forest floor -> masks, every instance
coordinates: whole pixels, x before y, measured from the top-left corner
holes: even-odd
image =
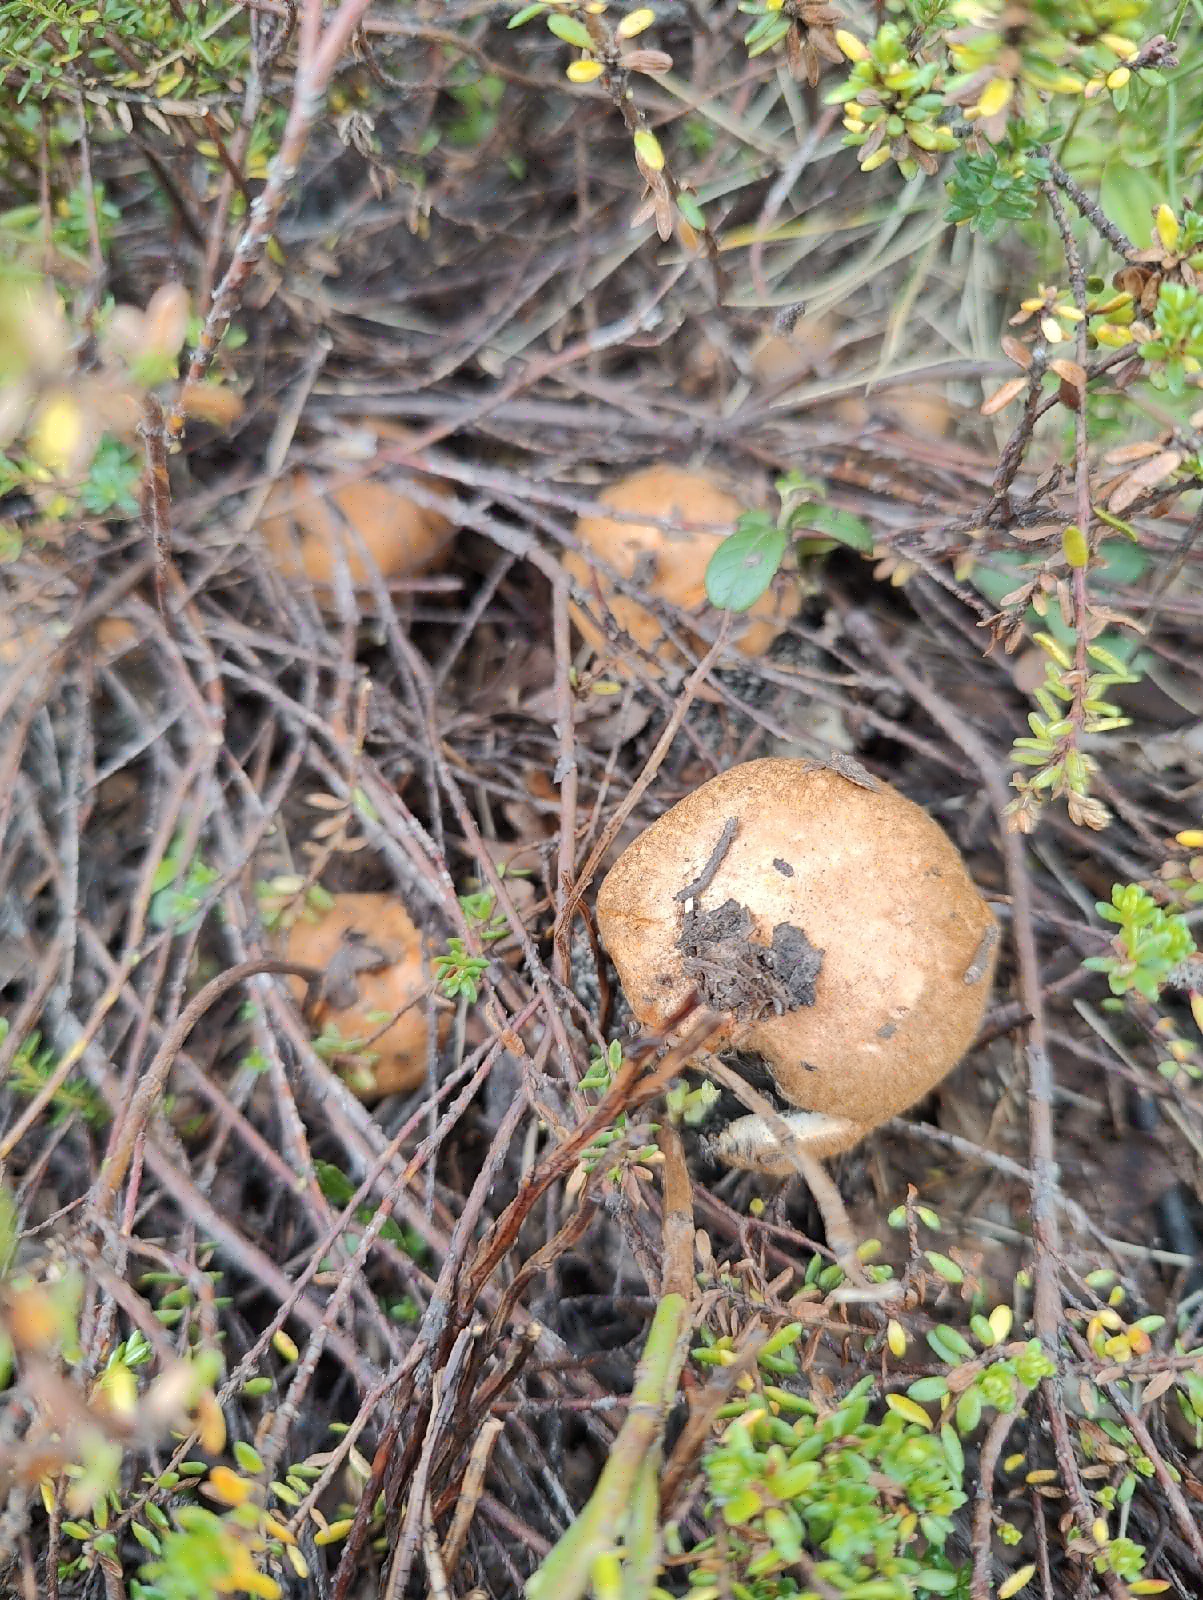
[[[234,122],[265,84],[305,151],[242,271],[231,243],[256,231],[254,150],[187,111],[157,109],[68,158],[104,190],[57,275],[86,300],[137,308],[181,282],[210,335],[224,286],[232,324],[185,419],[146,399],[126,499],[55,520],[44,495],[17,496],[2,658],[2,1159],[13,1206],[2,1316],[15,1361],[0,1434],[6,1591],[18,1595],[488,1596],[512,1600],[550,1557],[539,1594],[755,1598],[1203,1593],[1199,1058],[1192,979],[1108,1002],[1109,926],[1095,908],[1118,885],[1196,881],[1203,772],[1199,519],[1180,458],[1093,519],[1165,418],[1150,406],[1139,435],[1104,393],[1097,437],[1075,434],[1074,373],[1006,410],[981,407],[1018,369],[1000,341],[1064,237],[1031,238],[951,228],[942,186],[856,172],[833,107],[771,54],[748,59],[730,8],[671,8],[653,37],[674,68],[639,79],[638,104],[705,205],[705,230],[684,225],[605,85],[564,83],[565,45],[460,8],[443,24],[386,6],[340,68],[331,109],[307,126],[283,6],[254,11],[260,88],[233,85]],[[953,839],[1002,930],[994,987],[973,1048],[936,1090],[828,1164],[833,1186],[729,1170],[710,1147],[739,1094],[708,1097],[690,1049],[634,1022],[593,914],[602,876],[639,830],[717,773],[764,756],[846,765],[918,802]],[[577,534],[616,480],[665,463],[701,472],[790,535],[767,643],[740,651],[740,618],[705,603],[703,553],[683,590],[659,593],[655,561],[618,570]],[[1139,640],[1139,667],[1108,692],[1130,723],[1074,738],[1095,765],[1087,798],[1015,816],[1012,754],[1042,682],[1117,639]],[[436,560],[381,572],[362,554],[390,517],[423,528],[432,511],[448,518]],[[834,1418],[807,1488],[780,1488],[790,1444]],[[405,945],[418,986],[393,1000],[380,970]],[[313,932],[341,904],[351,936],[322,947]],[[374,1075],[408,1027],[391,1093]],[[1089,563],[1063,531],[1086,505]],[[348,997],[378,1037],[353,1044]]]

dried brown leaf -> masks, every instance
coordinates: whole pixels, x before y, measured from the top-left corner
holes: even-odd
[[[623,64],[628,70],[653,76],[670,72],[673,65],[672,57],[665,52],[649,48],[631,51],[623,56]]]
[[[991,396],[980,407],[982,416],[993,416],[1017,399],[1026,390],[1027,382],[1025,378],[1017,377],[1006,382]]]
[[[1002,337],[1001,346],[1004,353],[1017,365],[1025,371],[1030,369],[1033,359],[1029,348],[1019,340],[1010,335]]]
[[[1113,465],[1121,465],[1148,458],[1162,451],[1163,443],[1159,441],[1144,441],[1118,447],[1105,453],[1104,460]]]
[[[1183,457],[1181,452],[1176,450],[1165,450],[1138,467],[1130,476],[1138,481],[1145,487],[1153,487],[1171,476],[1181,464]]]
[[[1084,368],[1075,361],[1065,358],[1058,358],[1050,362],[1050,369],[1067,384],[1080,391],[1084,389],[1087,381],[1087,375]]]
[[[1172,1370],[1167,1370],[1155,1375],[1144,1388],[1143,1403],[1146,1405],[1158,1399],[1172,1387],[1178,1374]]]

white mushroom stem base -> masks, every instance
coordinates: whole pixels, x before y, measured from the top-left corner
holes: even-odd
[[[709,1142],[713,1154],[730,1166],[775,1177],[789,1177],[798,1171],[798,1164],[791,1156],[790,1146],[795,1143],[811,1158],[827,1157],[849,1149],[862,1140],[871,1129],[869,1125],[843,1118],[799,1110],[780,1113],[771,1120],[757,1115],[748,1115],[735,1120]]]

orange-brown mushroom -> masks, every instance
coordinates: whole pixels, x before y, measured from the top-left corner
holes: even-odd
[[[331,908],[323,912],[306,911],[290,928],[283,945],[286,959],[322,970],[325,975],[319,982],[310,1018],[318,1030],[335,1033],[348,1044],[347,1057],[355,1063],[348,1076],[351,1086],[364,1100],[414,1089],[426,1079],[429,1037],[427,995],[429,980],[424,967],[421,934],[395,895],[375,893],[335,894]],[[299,1002],[309,986],[298,976],[287,980]],[[440,1020],[440,1038],[448,1024]]]
[[[448,517],[415,499],[407,486],[418,486],[424,494],[449,497],[450,486],[427,475],[394,473],[369,475],[339,483],[350,469],[325,475],[298,468],[274,485],[266,501],[260,530],[282,573],[289,578],[303,577],[320,590],[330,586],[343,554],[352,583],[364,584],[373,565],[385,579],[418,575],[435,567],[447,550],[455,531]],[[405,431],[384,423],[371,423],[372,431],[380,438],[406,441]]]
[[[784,1119],[808,1151],[821,1157],[847,1148],[935,1087],[973,1043],[987,1002],[996,954],[998,927],[949,837],[919,806],[868,775],[800,761],[765,759],[738,766],[705,783],[650,826],[622,855],[602,883],[597,900],[598,926],[636,1017],[646,1028],[662,1032],[693,998],[723,1018],[707,1048],[735,1044],[762,1057],[790,1111]],[[792,1170],[787,1150],[756,1117],[738,1119],[716,1142],[717,1153],[733,1165],[786,1174]]]
[[[563,560],[567,573],[586,590],[600,589],[600,598],[620,628],[662,664],[676,659],[676,652],[664,643],[662,621],[641,601],[618,591],[603,569],[594,567],[585,554],[590,553],[653,598],[696,615],[706,607],[705,574],[710,558],[746,507],[708,474],[664,463],[640,470],[606,489],[598,499],[618,516],[592,515],[579,518],[575,533],[584,551],[566,553]],[[796,611],[797,597],[785,584],[772,586],[733,626],[736,648],[748,655],[762,654]],[[601,654],[612,653],[604,634],[574,605],[572,613],[583,638]],[[668,530],[643,519],[660,519],[676,525]]]

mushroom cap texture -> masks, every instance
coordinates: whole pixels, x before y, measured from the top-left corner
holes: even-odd
[[[746,507],[708,474],[665,463],[642,469],[605,489],[597,498],[618,513],[713,526],[721,532],[700,528],[671,533],[651,523],[617,520],[604,516],[582,516],[575,527],[578,541],[624,578],[639,582],[649,595],[692,613],[706,606],[705,573],[710,558]],[[742,616],[749,619],[734,643],[746,654],[762,654],[797,608],[794,596],[772,587]],[[604,572],[596,574],[607,605],[619,626],[648,652],[670,650],[663,642],[663,627],[656,615],[636,600],[613,589]],[[563,556],[564,569],[587,590],[594,582],[594,571],[584,555],[571,550]],[[573,617],[584,639],[599,652],[607,650],[607,641],[601,631],[574,606]]]
[[[347,1040],[370,1038],[378,1032],[381,1022],[371,1020],[371,1013],[393,1013],[416,1002],[369,1047],[378,1060],[369,1069],[374,1084],[363,1096],[373,1098],[418,1087],[427,1077],[428,1013],[423,999],[428,981],[423,967],[421,935],[401,902],[393,895],[377,893],[336,894],[333,907],[313,922],[298,920],[288,932],[284,957],[305,965],[327,969],[344,944],[356,939],[387,962],[379,970],[354,972],[350,980],[359,994],[354,1004],[340,1008],[324,998],[315,1007],[315,1020],[320,1026],[334,1025]],[[304,998],[308,986],[300,977],[289,977],[289,985],[299,1002]]]
[[[859,1123],[862,1133],[917,1101],[948,1073],[973,1041],[987,1002],[997,948],[997,927],[948,835],[919,807],[885,784],[871,790],[826,767],[784,759],[763,759],[740,765],[707,782],[658,819],[624,851],[601,885],[597,901],[598,926],[635,1014],[646,1028],[663,1031],[700,985],[681,948],[686,906],[679,897],[706,869],[731,818],[736,829],[710,883],[697,896],[698,911],[711,912],[733,900],[751,915],[751,940],[767,946],[781,923],[802,931],[822,956],[810,1003],[742,1022],[735,1016],[710,1043],[715,1050],[732,1041],[763,1056],[784,1099],[794,1106]]]
[[[353,583],[366,583],[370,572],[349,529],[354,529],[384,579],[420,574],[436,564],[450,542],[452,527],[447,518],[409,498],[402,485],[373,478],[349,482],[329,492],[321,479],[300,468],[274,486],[268,497],[260,530],[286,578],[303,577],[317,587],[327,588],[336,576],[339,549],[345,550],[348,572]],[[446,486],[425,478],[422,485],[434,492]]]

